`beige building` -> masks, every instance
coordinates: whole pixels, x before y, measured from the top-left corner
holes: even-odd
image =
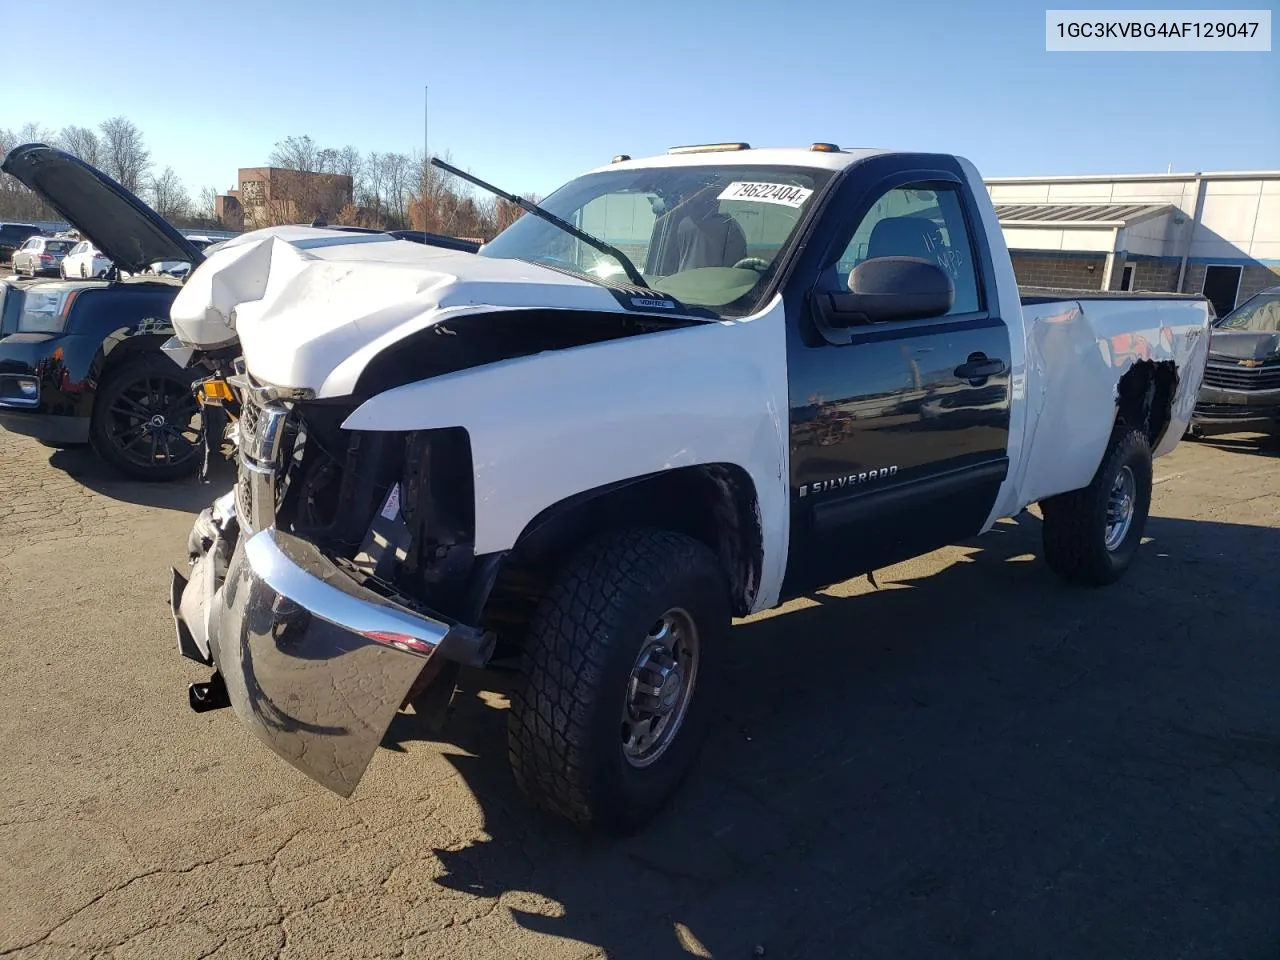
[[[1265,287],[1280,283],[1280,170],[1181,174],[991,178],[986,181],[1021,285],[1118,290],[1205,293],[1221,315]]]
[[[291,223],[308,223],[317,218],[332,220],[347,206],[353,203],[353,179],[347,175],[309,172],[269,167],[240,168],[237,188],[216,199],[215,213],[229,229],[254,229],[267,226]]]

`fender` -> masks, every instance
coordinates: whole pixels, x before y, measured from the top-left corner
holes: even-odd
[[[476,503],[475,554],[509,551],[534,519],[546,509],[583,492],[681,467],[722,463],[742,468],[755,486],[763,528],[761,580],[751,612],[775,606],[780,591],[789,537],[786,354],[782,297],[777,297],[761,312],[747,318],[703,324],[506,360],[390,389],[363,402],[342,424],[348,430],[405,431],[462,426],[471,438]]]

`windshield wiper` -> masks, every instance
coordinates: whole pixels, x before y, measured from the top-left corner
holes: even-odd
[[[431,164],[486,190],[509,202],[516,204],[526,212],[535,215],[613,258],[621,265],[629,280],[638,287],[649,290],[649,285],[631,260],[619,249],[581,230],[554,214],[524,198],[504,191],[499,188],[434,157],[429,160]]]

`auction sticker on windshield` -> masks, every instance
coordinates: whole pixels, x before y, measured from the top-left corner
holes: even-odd
[[[718,200],[748,200],[778,204],[796,208],[801,207],[813,192],[811,189],[785,184],[762,182],[732,182],[718,196]]]

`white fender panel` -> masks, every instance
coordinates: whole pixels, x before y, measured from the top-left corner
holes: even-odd
[[[766,609],[776,604],[785,568],[789,531],[786,352],[783,303],[779,296],[756,317],[648,334],[496,363],[391,389],[364,402],[342,425],[349,430],[403,431],[462,426],[469,432],[473,458],[476,505],[475,551],[482,554],[511,548],[528,523],[541,511],[573,495],[625,479],[689,465],[723,463],[739,465],[753,480],[763,523],[761,583],[752,610]]]

